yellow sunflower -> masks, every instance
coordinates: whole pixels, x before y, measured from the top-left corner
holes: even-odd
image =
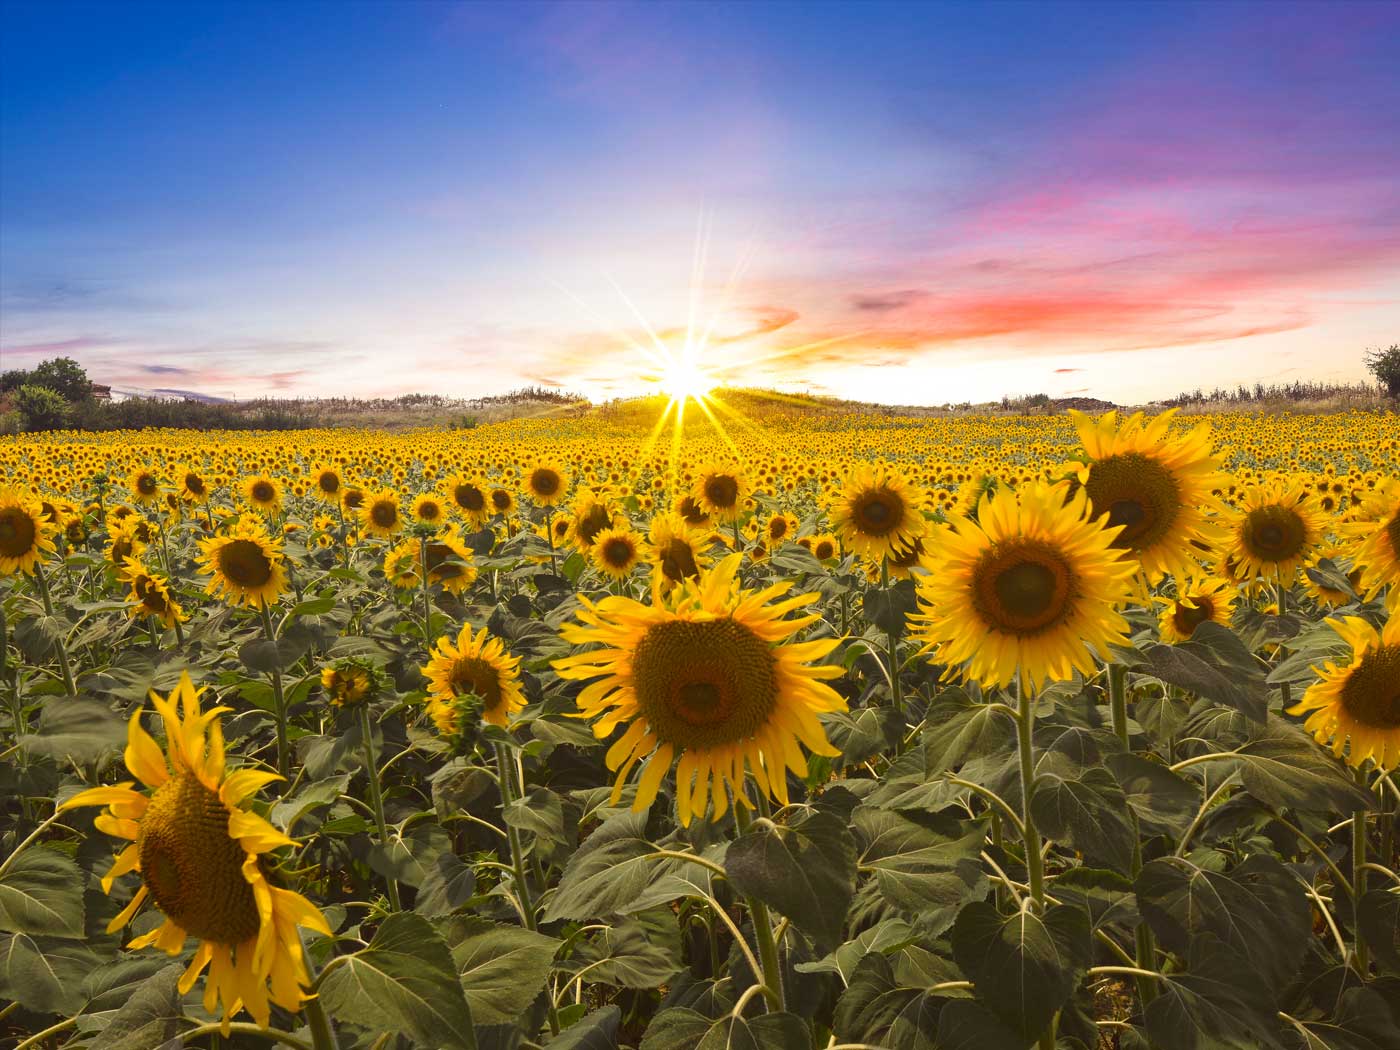
[[[449,529],[427,541],[428,580],[430,584],[440,584],[447,593],[458,594],[470,587],[478,577],[473,554],[465,545],[456,531]],[[399,589],[414,589],[421,585],[420,567],[423,554],[422,541],[416,537],[410,537],[391,549],[385,556],[384,571],[387,578]]]
[[[137,467],[130,474],[128,478],[128,486],[132,491],[135,502],[140,505],[146,505],[154,502],[159,495],[159,480],[156,474],[150,469],[146,467]]]
[[[110,528],[104,556],[110,567],[116,570],[119,576],[124,572],[127,560],[133,557],[139,558],[147,546],[136,534],[132,522]]]
[[[645,544],[641,537],[628,526],[607,528],[596,535],[590,554],[594,566],[601,572],[615,580],[626,579],[645,556]]]
[[[1330,659],[1323,668],[1313,668],[1322,678],[1308,689],[1299,703],[1287,710],[1291,714],[1311,713],[1303,725],[1321,743],[1330,743],[1334,754],[1359,767],[1369,757],[1380,767],[1390,769],[1400,763],[1400,613],[1392,614],[1382,633],[1360,617],[1331,618],[1327,621],[1352,648],[1350,659],[1340,667]]]
[[[437,493],[431,491],[418,494],[412,501],[410,512],[414,520],[422,524],[436,526],[442,524],[446,520],[447,510]]]
[[[197,504],[206,504],[210,496],[209,485],[196,467],[192,466],[184,466],[177,471],[176,476],[179,480],[179,494],[182,499]]]
[[[312,491],[319,501],[334,504],[340,500],[343,484],[340,474],[333,466],[323,465],[314,469],[311,474]]]
[[[616,801],[634,765],[646,758],[633,808],[641,811],[654,801],[663,778],[676,762],[677,807],[682,824],[707,811],[713,778],[714,819],[726,813],[730,797],[747,807],[745,767],[765,794],[787,804],[786,770],[805,777],[808,767],[799,743],[815,754],[836,756],[818,720],[818,713],[846,709],[846,702],[821,680],[840,677],[841,667],[810,664],[826,657],[840,642],[833,637],[793,644],[789,639],[819,618],[816,614],[785,618],[818,598],[814,593],[777,601],[792,585],[787,581],[757,592],[742,589],[736,577],[743,555],[731,554],[697,580],[688,579],[666,599],[648,606],[622,596],[610,596],[595,604],[584,597],[578,623],[567,624],[560,633],[569,643],[598,647],[553,662],[562,679],[594,680],[581,691],[576,701],[599,739],[605,739],[621,726],[627,727],[606,753],[607,767],[618,771],[612,798]]]
[[[605,500],[592,490],[583,488],[576,496],[572,504],[570,538],[577,549],[586,555],[590,552],[599,535],[615,525],[621,524],[616,513]]]
[[[1076,669],[1088,676],[1096,670],[1091,645],[1102,660],[1108,658],[1110,644],[1127,644],[1127,623],[1114,607],[1128,598],[1137,563],[1113,545],[1117,530],[1089,517],[1085,491],[1070,495],[1068,482],[1053,486],[1037,482],[1023,485],[1015,492],[983,497],[976,522],[956,517],[941,537],[932,570],[917,583],[922,612],[915,615],[915,632],[950,670],[961,665],[967,677],[987,686],[1009,684],[1020,670],[1034,686],[1070,678]]]
[[[224,597],[230,604],[260,607],[276,601],[289,588],[280,540],[269,536],[261,519],[245,513],[226,533],[199,540],[200,554],[200,572],[212,577],[206,587],[206,593]]]
[[[378,688],[379,676],[375,668],[364,661],[346,658],[323,668],[321,672],[321,683],[327,699],[334,705],[340,707],[352,706],[362,703]]]
[[[484,482],[478,478],[459,475],[447,482],[447,489],[454,507],[470,524],[480,527],[492,514],[488,500],[487,488]]]
[[[763,527],[763,542],[770,548],[775,548],[782,543],[795,539],[799,523],[793,515],[777,512],[768,518]]]
[[[122,576],[129,585],[129,614],[133,619],[145,616],[155,616],[164,627],[173,627],[176,621],[184,622],[188,619],[179,603],[172,598],[166,578],[146,567],[139,559],[130,557],[126,559]]]
[[[1156,580],[1166,573],[1184,575],[1194,563],[1192,541],[1216,542],[1221,534],[1207,516],[1219,503],[1212,491],[1218,487],[1220,460],[1212,454],[1210,425],[1203,422],[1189,433],[1173,437],[1168,431],[1176,408],[1147,421],[1140,411],[1118,424],[1116,411],[1107,413],[1097,421],[1082,412],[1069,411],[1091,461],[1078,472],[1078,481],[1086,488],[1093,514],[1106,517],[1108,526],[1122,526],[1113,546],[1131,552],[1151,579]]]
[[[713,524],[709,513],[693,495],[687,493],[676,498],[673,510],[682,517],[686,523],[694,528],[705,528]]]
[[[1322,542],[1326,519],[1305,489],[1279,481],[1252,487],[1243,494],[1241,508],[1232,525],[1229,555],[1234,558],[1239,573],[1248,578],[1268,577],[1288,582]]]
[[[386,489],[371,494],[367,494],[359,512],[363,532],[368,535],[387,538],[393,536],[404,529],[404,520],[400,510],[400,499],[396,492]]]
[[[525,699],[519,677],[519,659],[508,655],[501,640],[489,637],[485,626],[474,636],[468,624],[462,628],[455,643],[447,636],[440,637],[422,672],[429,684],[429,713],[441,734],[448,738],[462,734],[465,709],[460,701],[474,696],[480,705],[473,710],[484,720],[503,728],[508,726],[510,716],[525,707]]]
[[[1229,626],[1235,601],[1234,586],[1229,580],[1213,575],[1198,579],[1186,577],[1179,578],[1176,597],[1156,599],[1165,606],[1159,618],[1159,631],[1162,641],[1173,644],[1189,641],[1195,630],[1201,623],[1209,621]]]
[[[242,492],[249,505],[261,512],[268,514],[274,514],[280,509],[282,501],[282,491],[276,481],[265,475],[255,475],[245,480],[242,486]]]
[[[555,463],[546,461],[539,463],[528,472],[525,478],[525,488],[534,502],[540,507],[553,507],[559,505],[563,500],[569,485],[569,478],[562,468]]]
[[[709,518],[718,522],[732,521],[742,512],[744,502],[751,491],[751,486],[743,470],[735,464],[707,466],[699,472],[691,493],[696,505]]]
[[[657,514],[649,523],[647,552],[653,567],[653,578],[655,586],[666,592],[687,579],[696,579],[708,563],[703,551],[706,533],[692,526],[677,512]]]
[[[1365,502],[1360,509],[1361,520],[1342,526],[1343,533],[1352,539],[1353,545],[1351,549],[1353,563],[1360,572],[1360,584],[1367,599],[1373,598],[1384,588],[1389,587],[1387,607],[1393,612],[1400,611],[1400,482],[1392,482]]]
[[[50,537],[54,526],[43,517],[39,502],[22,491],[9,486],[0,487],[0,576],[8,576],[17,572],[32,575],[38,562],[56,550]]]
[[[491,488],[487,494],[487,499],[491,514],[509,517],[515,513],[517,505],[516,497],[510,490],[498,485]]]
[[[832,529],[848,548],[875,561],[894,555],[911,546],[925,530],[925,522],[918,508],[922,499],[899,472],[890,467],[864,464],[857,467],[828,509]]]
[[[186,672],[168,698],[150,696],[165,725],[166,754],[140,724],[140,711],[130,719],[125,760],[128,769],[150,792],[137,791],[131,782],[85,790],[62,803],[61,810],[100,805],[108,809],[94,821],[99,830],[128,842],[101,883],[109,894],[117,876],[139,871],[143,883],[127,907],[107,926],[110,934],[129,923],[149,897],[165,917],[164,923],[127,944],[132,950],[152,946],[177,956],[191,935],[200,943],[178,986],[182,994],[189,991],[207,967],[203,1006],[211,1013],[221,1006],[225,1022],[244,1009],[264,1028],[270,1020],[269,1001],[292,1012],[300,1010],[309,981],[297,928],[301,925],[330,937],[331,931],[320,911],[302,895],[271,884],[264,866],[264,854],[296,843],[243,805],[260,787],[281,777],[255,769],[226,770],[223,735],[218,717],[227,707],[201,711],[198,694]]]

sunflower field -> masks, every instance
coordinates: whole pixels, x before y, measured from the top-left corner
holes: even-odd
[[[295,1050],[726,1050],[1396,1050],[1400,1036],[1400,420],[1387,414],[907,419],[779,412],[717,428],[597,412],[580,418],[516,420],[463,432],[63,433],[0,440],[0,1044],[20,1050],[291,1047]]]

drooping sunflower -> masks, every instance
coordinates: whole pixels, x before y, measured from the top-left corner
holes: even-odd
[[[1176,597],[1156,599],[1165,605],[1159,619],[1159,631],[1162,641],[1173,644],[1189,641],[1197,627],[1202,623],[1209,621],[1229,626],[1235,601],[1234,586],[1230,581],[1215,575],[1200,578],[1182,577],[1178,579]]]
[[[1290,582],[1298,568],[1312,556],[1322,540],[1326,519],[1305,489],[1279,481],[1249,488],[1243,495],[1240,510],[1231,525],[1229,555],[1234,558],[1239,572],[1249,578],[1265,577]]]
[[[678,497],[675,501],[673,509],[678,514],[693,528],[706,528],[712,524],[711,516],[696,497],[687,493]]]
[[[330,936],[332,932],[319,910],[301,894],[272,885],[263,864],[264,854],[296,843],[243,804],[264,785],[281,777],[249,767],[228,773],[219,715],[229,708],[201,710],[198,693],[186,672],[167,699],[153,692],[150,697],[165,725],[166,753],[141,726],[141,711],[130,719],[125,760],[128,769],[150,792],[137,791],[131,782],[85,790],[62,803],[61,810],[100,805],[108,808],[94,823],[100,831],[129,841],[101,883],[109,894],[116,877],[139,871],[143,883],[129,904],[108,926],[109,934],[128,924],[149,898],[165,917],[165,922],[127,944],[133,950],[153,945],[173,956],[181,952],[189,936],[200,942],[178,985],[182,994],[190,990],[207,967],[203,1006],[211,1013],[220,1008],[225,1022],[244,1009],[264,1028],[270,1019],[269,1001],[293,1012],[300,1010],[310,983],[296,927],[302,926]]]
[[[137,535],[132,522],[127,523],[110,529],[104,555],[106,562],[120,576],[124,570],[128,559],[134,557],[139,558],[147,546]]]
[[[500,639],[489,636],[485,626],[474,636],[469,625],[463,627],[454,643],[448,636],[441,636],[429,655],[429,661],[422,671],[429,684],[429,713],[443,737],[460,736],[465,709],[460,702],[463,698],[476,697],[475,715],[502,728],[508,727],[509,717],[526,706],[519,676],[519,658],[508,655]]]
[[[429,491],[418,494],[412,502],[410,512],[414,520],[422,524],[436,526],[442,524],[446,520],[447,510],[440,498],[436,492]]]
[[[576,701],[600,740],[627,726],[607,752],[607,766],[618,771],[613,794],[615,802],[635,765],[646,758],[633,808],[640,811],[652,803],[667,772],[676,764],[677,806],[682,824],[708,811],[713,777],[713,818],[725,814],[731,795],[736,804],[750,805],[744,789],[748,769],[761,791],[785,805],[788,800],[786,770],[805,777],[808,767],[800,745],[819,755],[836,755],[817,718],[819,712],[844,710],[847,703],[822,680],[841,676],[842,668],[817,664],[840,643],[832,637],[795,644],[789,640],[818,616],[785,617],[818,598],[814,593],[777,601],[792,585],[787,581],[757,592],[743,589],[735,578],[743,556],[733,553],[695,580],[687,579],[665,599],[646,606],[627,597],[610,596],[595,604],[584,597],[578,623],[566,624],[560,634],[571,643],[598,647],[553,662],[560,678],[593,681],[581,691]]]
[[[1185,575],[1194,564],[1192,540],[1213,544],[1220,539],[1220,529],[1208,518],[1220,501],[1211,493],[1218,487],[1220,459],[1213,455],[1210,424],[1202,423],[1186,434],[1172,436],[1168,430],[1177,410],[1172,408],[1149,421],[1140,411],[1118,424],[1116,412],[1110,411],[1097,420],[1079,411],[1069,411],[1090,460],[1078,473],[1078,480],[1086,489],[1093,515],[1106,517],[1109,526],[1122,526],[1113,545],[1132,554],[1152,581],[1167,573]]]
[[[478,478],[459,475],[447,482],[447,490],[455,507],[469,523],[479,527],[489,518],[492,512],[490,508],[485,482]]]
[[[696,504],[709,519],[718,522],[728,522],[738,517],[742,510],[744,502],[751,492],[751,484],[742,468],[734,464],[707,465],[698,472],[691,494]]]
[[[1314,668],[1322,679],[1308,688],[1300,702],[1287,710],[1291,714],[1311,713],[1303,725],[1321,743],[1330,743],[1335,755],[1358,767],[1369,757],[1386,770],[1400,764],[1400,613],[1392,614],[1382,632],[1360,617],[1331,618],[1327,621],[1351,647],[1350,659],[1340,666],[1330,659],[1323,668]]]
[[[280,540],[270,537],[261,518],[246,513],[225,533],[200,540],[200,572],[212,576],[205,593],[224,597],[230,604],[260,607],[276,601],[289,588]]]
[[[400,508],[400,499],[396,492],[386,489],[367,495],[359,512],[363,532],[368,535],[386,538],[391,537],[404,529],[404,520]]]
[[[1351,549],[1353,563],[1360,572],[1360,586],[1368,600],[1388,586],[1388,608],[1393,612],[1400,611],[1400,482],[1392,482],[1365,501],[1360,509],[1360,519],[1342,526],[1343,533],[1351,538],[1353,545]]]
[[[154,502],[159,494],[159,479],[153,470],[144,466],[137,466],[130,474],[128,478],[128,486],[133,494],[134,501],[140,505],[147,505]]]
[[[137,558],[127,557],[122,575],[129,586],[128,600],[129,614],[133,619],[147,616],[154,617],[166,628],[173,627],[176,621],[184,622],[188,619],[179,603],[171,596],[167,579],[147,567]]]
[[[379,671],[368,662],[351,658],[340,660],[323,668],[321,672],[321,685],[328,701],[338,707],[354,706],[365,701],[379,687]]]
[[[565,497],[569,483],[569,477],[558,464],[546,460],[535,465],[525,476],[525,488],[534,502],[540,507],[553,507],[559,505]]]
[[[648,535],[648,553],[652,564],[654,585],[665,593],[688,579],[696,579],[708,563],[703,548],[706,533],[691,526],[679,513],[673,512],[655,515],[649,524]]]
[[[473,554],[453,528],[427,540],[426,558],[429,584],[441,584],[445,592],[458,594],[470,587],[478,577]],[[421,568],[423,556],[423,540],[410,536],[386,553],[384,567],[385,576],[399,589],[414,589],[421,586]]]
[[[590,551],[590,556],[596,569],[615,580],[626,579],[646,555],[644,540],[627,525],[605,529],[597,535]]]
[[[275,480],[266,475],[258,474],[245,479],[242,486],[243,495],[250,506],[265,514],[276,514],[280,509],[283,497],[281,489]]]
[[[925,522],[919,509],[922,499],[898,471],[888,466],[860,465],[848,478],[842,490],[828,508],[832,529],[848,548],[875,561],[892,556],[911,545],[925,531]]]
[[[312,490],[317,499],[325,503],[333,504],[339,501],[343,485],[339,471],[332,466],[322,465],[314,469],[311,474]]]
[[[987,686],[1009,684],[1020,670],[1037,689],[1045,682],[1069,679],[1075,669],[1088,676],[1095,670],[1090,645],[1105,659],[1111,644],[1126,644],[1127,624],[1115,607],[1128,598],[1138,563],[1112,544],[1117,531],[1090,517],[1086,492],[1070,493],[1068,482],[1054,485],[1036,482],[1022,485],[1016,492],[983,497],[976,522],[958,517],[941,536],[932,570],[917,583],[921,609],[915,616],[915,632],[950,670],[960,666],[967,677]]]
[[[11,486],[0,487],[0,577],[12,575],[17,572],[32,575],[36,564],[56,548],[50,537],[55,527],[44,517],[38,500]]]

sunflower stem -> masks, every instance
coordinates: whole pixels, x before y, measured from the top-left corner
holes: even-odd
[[[432,629],[431,624],[431,607],[429,574],[428,570],[429,558],[429,542],[425,536],[419,539],[420,549],[420,574],[423,611],[423,637],[426,644],[431,644]]]
[[[63,633],[59,632],[54,634],[53,643],[57,653],[67,695],[76,696],[77,692]],[[35,580],[41,597],[46,616],[50,618],[54,617],[54,609],[42,563],[40,559],[34,563]]]
[[[390,845],[388,826],[385,815],[378,767],[373,744],[372,727],[368,704],[363,702],[357,706],[361,736],[363,761],[368,781],[371,805],[382,844],[387,851]],[[387,893],[391,906],[395,912],[403,910],[397,880],[390,876],[387,880]]]
[[[559,572],[557,564],[555,547],[552,528],[552,520],[553,514],[552,507],[545,506],[546,528],[546,537],[549,545],[551,570],[552,575],[558,576]]]
[[[1030,894],[1033,906],[1037,912],[1043,913],[1045,906],[1045,894],[1041,836],[1032,816],[1031,803],[1035,780],[1033,756],[1034,698],[1022,672],[1018,669],[1016,680],[1017,704],[1017,735],[1022,795],[1022,807],[1023,839]],[[1055,1025],[1053,1020],[1037,1039],[1040,1050],[1055,1050]]]
[[[1359,930],[1359,917],[1360,902],[1366,891],[1367,871],[1367,809],[1355,810],[1351,823],[1352,841],[1353,930],[1356,969],[1362,980],[1366,980],[1369,968],[1369,949]],[[1364,772],[1359,768],[1354,771],[1356,780],[1363,791],[1367,791],[1368,787]]]
[[[270,673],[273,694],[276,725],[278,772],[286,780],[290,775],[290,753],[287,722],[287,713],[281,678],[280,657],[276,649],[276,634],[268,604],[264,599],[259,605],[262,623],[266,639],[274,645],[274,656],[272,669]]]
[[[781,1012],[785,1010],[785,995],[776,942],[767,906],[755,897],[749,896],[744,899],[752,917],[762,973],[756,976],[766,988],[770,1011]],[[751,820],[744,800],[736,798],[734,808],[736,827],[741,836],[750,828]]]
[[[887,633],[888,663],[893,705],[896,712],[903,714],[903,696],[901,676],[901,669],[898,658],[898,634],[892,626]],[[892,610],[893,603],[889,580],[888,568],[889,560],[887,556],[881,560],[881,587]]]
[[[1109,693],[1113,731],[1128,751],[1130,747],[1126,700],[1126,666],[1120,663],[1110,663],[1108,669]]]

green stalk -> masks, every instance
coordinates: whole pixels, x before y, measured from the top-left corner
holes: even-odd
[[[431,645],[431,612],[430,589],[428,565],[429,541],[426,537],[420,537],[420,569],[421,591],[424,617],[423,626],[423,634],[425,645]]]
[[[1356,969],[1364,981],[1367,977],[1369,966],[1369,949],[1359,931],[1359,913],[1361,900],[1366,891],[1367,871],[1366,863],[1367,853],[1367,809],[1359,809],[1352,814],[1352,849],[1353,929]],[[1368,790],[1364,773],[1358,768],[1354,774],[1362,790]]]
[[[271,675],[276,720],[278,772],[285,779],[290,778],[290,752],[287,725],[287,714],[281,678],[280,659],[274,659]],[[273,625],[269,605],[264,601],[259,605],[265,637],[271,642],[276,643],[276,633]]]
[[[1120,663],[1112,663],[1107,666],[1112,726],[1115,734],[1127,750],[1131,751],[1127,712],[1126,666]],[[1137,966],[1144,971],[1154,970],[1155,944],[1151,930],[1145,922],[1140,922],[1135,929],[1135,945]],[[1142,867],[1141,842],[1136,814],[1129,811],[1134,829],[1134,839],[1131,873],[1135,879]],[[1136,982],[1139,999],[1144,1006],[1156,996],[1157,990],[1154,980],[1138,975]]]
[[[77,691],[68,656],[65,639],[61,631],[56,633],[54,640],[67,693],[70,696],[77,696]],[[36,561],[34,566],[35,578],[41,597],[46,616],[50,618],[55,616],[51,597],[41,561]]]
[[[1108,673],[1112,726],[1115,734],[1123,744],[1126,750],[1130,750],[1126,700],[1126,667],[1120,663],[1110,663],[1107,669]]]
[[[1043,914],[1045,906],[1045,896],[1043,862],[1041,854],[1042,841],[1031,812],[1031,802],[1035,781],[1033,757],[1034,701],[1031,689],[1018,669],[1017,680],[1017,736],[1022,796],[1023,839],[1030,894],[1035,910]],[[1053,1020],[1037,1039],[1040,1050],[1055,1050],[1055,1024]]]
[[[551,574],[558,576],[559,572],[556,559],[556,552],[552,530],[552,522],[553,512],[552,507],[545,507],[546,527],[546,535],[550,551]]]
[[[898,659],[898,635],[892,627],[887,633],[887,655],[891,685],[893,707],[898,712],[903,714],[903,697],[900,665]],[[888,557],[883,557],[881,564],[881,587],[891,607],[893,606],[888,575]]]
[[[761,980],[769,993],[769,1005],[771,1011],[781,1012],[785,1010],[785,994],[776,943],[768,910],[766,904],[754,897],[749,896],[744,899],[752,917],[762,971]],[[741,835],[749,829],[751,821],[747,808],[741,801],[736,799],[734,810],[736,826]]]
[[[381,785],[373,743],[371,722],[368,704],[363,702],[357,707],[362,741],[362,758],[369,784],[370,800],[382,844],[388,851],[390,841],[384,809]],[[396,913],[402,909],[399,887],[395,878],[387,877],[388,895],[391,906]]]

